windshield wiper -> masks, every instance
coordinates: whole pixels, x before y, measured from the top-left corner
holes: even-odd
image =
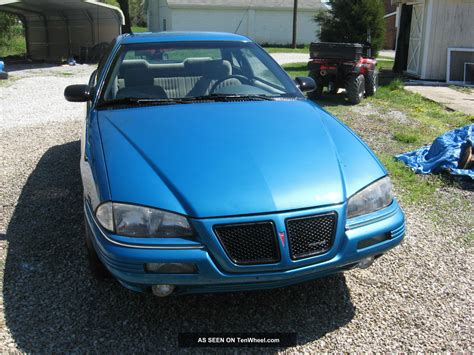
[[[270,101],[274,100],[278,98],[278,96],[273,96],[258,94],[225,94],[216,93],[212,94],[193,97],[188,97],[184,99],[191,101],[205,101],[209,100],[214,101],[230,101],[247,100]]]
[[[185,99],[169,99],[167,98],[163,99],[143,98],[139,98],[127,97],[125,98],[115,99],[107,101],[100,102],[97,106],[97,108],[101,108],[117,106],[130,105],[138,105],[136,106],[145,105],[160,105],[181,104],[185,104],[190,102]]]
[[[273,96],[258,94],[220,94],[216,93],[212,94],[193,97],[177,98],[164,98],[160,99],[148,98],[139,98],[129,97],[99,102],[96,108],[101,108],[132,105],[136,106],[157,105],[187,104],[200,101],[216,101],[220,102],[244,100],[253,101],[270,101],[278,99],[281,96]]]

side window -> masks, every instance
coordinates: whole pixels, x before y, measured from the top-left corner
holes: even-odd
[[[238,70],[238,71],[242,72],[242,67],[241,62],[236,57],[233,52],[231,55],[231,64],[233,68]]]
[[[116,39],[114,39],[109,45],[107,49],[102,56],[98,64],[98,68],[97,68],[95,81],[97,80],[97,76],[98,77],[101,75],[108,58],[116,43]]]
[[[95,87],[97,83],[97,70],[98,69],[94,70],[90,77],[88,85],[91,87]]]
[[[281,81],[276,78],[275,76],[259,58],[255,56],[253,52],[248,49],[243,49],[244,56],[247,60],[253,72],[254,77],[275,85],[277,86],[281,86]]]

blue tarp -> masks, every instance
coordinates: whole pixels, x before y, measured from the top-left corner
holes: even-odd
[[[398,155],[394,158],[403,162],[410,167],[417,173],[425,174],[446,171],[453,175],[467,176],[474,180],[474,169],[459,169],[458,164],[460,157],[462,148],[466,145],[474,146],[474,123],[445,133],[434,140],[432,144],[420,148],[414,151]]]

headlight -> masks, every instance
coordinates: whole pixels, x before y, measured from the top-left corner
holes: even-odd
[[[390,205],[393,199],[391,182],[388,176],[378,180],[349,198],[347,210],[347,218],[350,218],[377,211]]]
[[[118,203],[107,202],[100,205],[96,211],[96,217],[100,224],[106,229],[116,234],[133,237],[188,237],[193,235],[193,231],[186,217],[176,214],[152,208]]]

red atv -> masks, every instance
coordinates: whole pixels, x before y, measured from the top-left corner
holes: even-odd
[[[339,88],[345,88],[347,97],[350,103],[355,104],[360,103],[364,96],[371,96],[376,93],[378,82],[378,74],[376,68],[376,60],[367,56],[367,48],[360,44],[336,43],[331,43],[322,42],[318,43],[311,43],[310,48],[310,60],[308,64],[309,76],[315,80],[317,87],[313,92],[309,93],[309,97],[313,99],[319,98],[323,93],[324,87],[328,87],[330,93],[336,94]]]

